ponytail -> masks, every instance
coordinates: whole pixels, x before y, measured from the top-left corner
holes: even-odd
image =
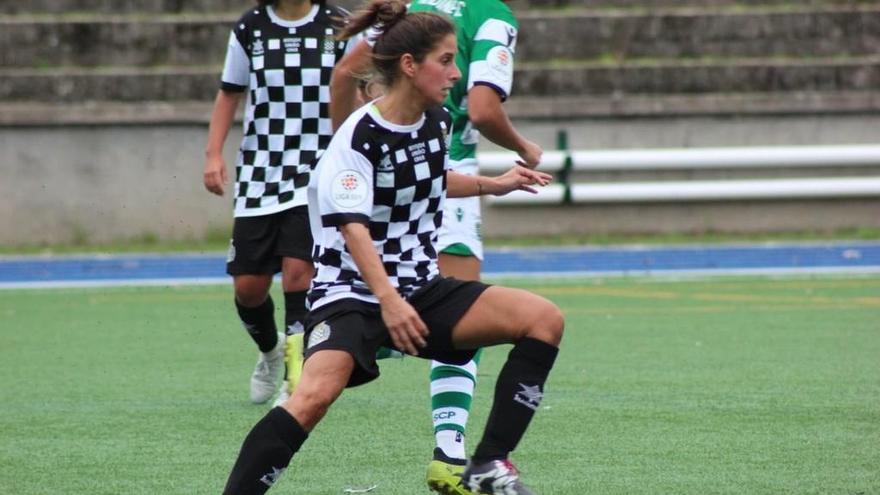
[[[380,32],[380,36],[388,31],[400,21],[406,17],[406,5],[400,0],[373,0],[347,20],[347,23],[337,36],[340,39],[347,39],[371,27],[375,27]]]
[[[390,87],[397,77],[400,58],[405,54],[411,54],[417,62],[421,62],[437,43],[447,35],[455,33],[455,27],[449,19],[438,14],[426,12],[407,13],[406,6],[402,0],[371,0],[368,4],[349,18],[337,37],[341,39],[347,39],[372,27],[379,33],[375,40],[372,56],[376,73],[381,79],[381,83]]]

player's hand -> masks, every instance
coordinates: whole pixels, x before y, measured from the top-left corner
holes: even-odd
[[[228,179],[225,162],[221,156],[219,157],[209,157],[206,161],[204,170],[203,181],[205,188],[210,192],[220,196],[224,195],[224,186],[228,183]]]
[[[529,169],[522,166],[515,166],[503,175],[495,177],[485,181],[487,186],[483,188],[487,193],[499,196],[504,195],[516,190],[520,190],[532,193],[537,193],[537,190],[531,186],[537,185],[544,186],[548,184],[553,177],[549,174]]]
[[[396,292],[380,302],[381,314],[383,321],[388,329],[393,343],[396,348],[412,355],[418,355],[419,349],[427,346],[426,338],[429,330],[414,308]]]
[[[539,165],[543,152],[542,148],[538,145],[528,140],[526,140],[523,148],[518,153],[521,159],[517,161],[518,165],[531,169],[535,169]]]

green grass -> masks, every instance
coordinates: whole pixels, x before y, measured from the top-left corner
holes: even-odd
[[[539,414],[514,457],[535,491],[547,495],[616,494],[878,494],[880,485],[880,277],[847,278],[745,278],[686,281],[635,279],[515,282],[557,301],[567,315],[567,332]],[[256,352],[236,321],[227,286],[0,291],[0,492],[19,494],[219,494],[245,433],[268,408],[247,403],[247,381]],[[342,494],[344,488],[378,485],[375,495],[427,493],[422,480],[432,444],[427,395],[427,363],[414,358],[382,361],[383,376],[378,382],[346,392],[319,426],[272,493]],[[483,358],[472,422],[472,448],[485,420],[492,384],[507,350],[493,347]]]

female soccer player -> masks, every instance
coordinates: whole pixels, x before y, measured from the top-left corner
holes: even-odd
[[[311,310],[307,321],[305,361],[300,382],[290,398],[259,421],[245,439],[226,486],[227,494],[264,493],[287,467],[291,459],[344,388],[367,383],[380,375],[375,358],[378,347],[391,347],[421,357],[460,364],[469,361],[480,347],[512,342],[514,346],[496,382],[495,397],[484,434],[461,479],[475,493],[531,495],[508,458],[521,439],[542,399],[544,384],[556,357],[563,332],[563,316],[554,304],[527,291],[439,277],[436,244],[446,196],[499,195],[548,183],[550,176],[518,166],[499,177],[470,176],[448,171],[449,114],[439,106],[461,74],[455,64],[456,42],[454,26],[445,18],[433,13],[407,13],[401,0],[375,0],[348,23],[341,36],[350,36],[378,23],[382,28],[374,48],[375,66],[387,90],[385,96],[357,110],[340,128],[312,174],[309,187],[311,225],[316,246],[316,272],[309,295]]]
[[[453,86],[443,104],[452,118],[450,149],[450,169],[463,174],[478,174],[476,150],[480,136],[484,136],[494,143],[518,153],[523,165],[533,169],[539,164],[542,151],[540,147],[520,134],[511,122],[502,104],[509,96],[513,81],[514,54],[517,43],[518,23],[511,9],[501,0],[468,0],[441,2],[434,0],[413,0],[408,6],[408,12],[426,11],[446,14],[455,25],[458,47],[456,63],[463,76]],[[432,490],[447,495],[470,495],[459,483],[466,459],[465,436],[481,353],[477,353],[472,361],[461,365],[432,361],[430,375],[430,391],[436,447],[426,475],[427,484]],[[438,237],[438,263],[441,275],[462,280],[479,280],[483,254],[480,202],[478,197],[448,198]],[[331,81],[331,117],[336,128],[353,110],[355,80],[360,74],[371,69],[371,36],[367,36],[336,64]]]
[[[223,146],[242,96],[248,95],[244,116],[244,134],[236,165],[234,197],[234,223],[226,270],[233,278],[236,306],[240,320],[261,351],[250,381],[250,398],[255,403],[265,403],[276,392],[284,363],[285,335],[277,332],[272,298],[269,293],[273,275],[281,270],[285,302],[285,330],[292,337],[287,340],[291,379],[295,379],[301,366],[303,324],[306,313],[306,292],[313,274],[311,235],[308,220],[306,191],[310,167],[329,143],[332,133],[329,115],[329,82],[333,67],[353,43],[336,41],[336,18],[346,15],[344,10],[308,0],[259,0],[257,7],[248,10],[235,25],[230,36],[225,64],[210,123],[203,180],[207,191],[223,196],[228,179],[223,154]]]

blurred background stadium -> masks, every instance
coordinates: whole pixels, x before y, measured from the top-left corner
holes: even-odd
[[[734,232],[837,232],[880,229],[880,152],[877,148],[880,113],[880,1],[821,0],[514,0],[512,5],[521,22],[513,96],[506,105],[519,127],[548,150],[563,148],[571,151],[813,146],[858,146],[856,158],[847,147],[812,160],[784,155],[762,160],[763,153],[712,164],[713,153],[679,162],[632,164],[626,155],[610,162],[587,154],[565,164],[570,155],[557,156],[561,184],[616,186],[608,190],[555,189],[553,197],[524,205],[485,204],[485,234],[489,239],[525,235],[578,235]],[[226,236],[231,224],[230,201],[206,194],[201,183],[206,127],[224,55],[229,26],[249,3],[243,0],[40,0],[21,2],[0,2],[0,210],[0,243],[4,246],[105,243],[132,240],[200,240],[212,235]],[[721,188],[690,196],[677,192],[692,182]],[[227,143],[227,161],[232,164],[241,129],[235,128]],[[660,192],[629,187],[660,183]],[[826,184],[801,179],[833,179]]]

